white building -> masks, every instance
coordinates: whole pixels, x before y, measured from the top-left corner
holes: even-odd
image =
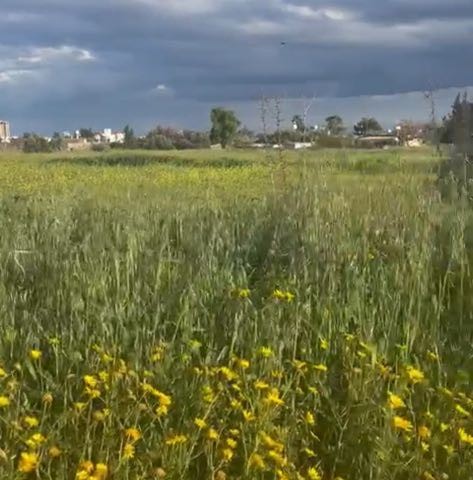
[[[113,132],[112,129],[107,128],[102,131],[95,134],[94,137],[95,142],[100,143],[124,143],[125,138],[125,134],[122,132]]]
[[[0,142],[10,142],[11,138],[10,124],[6,121],[0,120]]]

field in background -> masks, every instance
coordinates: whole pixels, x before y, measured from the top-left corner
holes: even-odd
[[[109,154],[0,156],[0,478],[83,479],[353,479],[467,479],[473,470],[472,320],[473,282],[471,278],[473,225],[467,205],[442,202],[435,183],[438,162],[429,149],[380,151],[253,152],[237,151],[165,152],[114,152]]]

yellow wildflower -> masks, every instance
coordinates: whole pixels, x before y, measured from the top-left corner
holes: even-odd
[[[264,432],[260,432],[260,437],[263,443],[268,449],[275,450],[281,452],[284,450],[284,446],[280,443],[271,438],[269,435]]]
[[[265,390],[269,388],[270,386],[269,384],[262,380],[256,380],[254,384],[255,389],[260,390]]]
[[[248,468],[251,469],[260,470],[264,470],[266,469],[266,465],[262,457],[262,456],[257,453],[252,453],[249,458],[248,461]]]
[[[425,426],[420,426],[418,429],[418,436],[423,439],[427,439],[431,437],[431,432],[429,428]]]
[[[322,477],[321,476],[316,467],[310,467],[307,472],[307,476],[309,480],[321,480]]]
[[[216,441],[218,438],[218,433],[215,429],[211,428],[209,428],[206,435],[207,439],[211,441]]]
[[[469,434],[462,428],[461,427],[458,431],[459,440],[462,442],[471,446],[473,446],[473,436]]]
[[[230,448],[226,448],[222,450],[222,456],[224,461],[229,462],[233,459],[234,455],[234,451]]]
[[[269,405],[276,406],[283,406],[285,401],[281,399],[279,395],[279,392],[277,388],[273,388],[267,394],[264,400],[265,403]]]
[[[229,430],[229,434],[235,438],[238,438],[240,435],[240,430],[235,428]]]
[[[455,410],[461,415],[465,417],[469,417],[470,415],[470,413],[460,405],[458,404],[455,405]]]
[[[95,467],[94,475],[93,480],[103,480],[107,477],[108,473],[108,468],[106,464],[102,463],[97,463]]]
[[[179,445],[183,444],[187,442],[187,436],[186,436],[182,434],[178,434],[171,436],[166,439],[165,442],[166,445],[171,446]]]
[[[263,358],[269,358],[273,356],[274,354],[273,350],[269,347],[261,347],[258,352]]]
[[[236,449],[238,444],[237,443],[234,439],[230,438],[227,438],[226,443],[229,448]]]
[[[313,450],[309,448],[306,448],[303,450],[306,455],[310,458],[315,458],[316,456],[315,452]]]
[[[449,429],[450,428],[449,425],[446,424],[442,422],[440,425],[440,429],[442,433],[443,433]]]
[[[424,378],[424,373],[420,370],[412,366],[407,366],[406,368],[406,372],[410,381],[415,384],[423,381],[425,377]]]
[[[51,393],[47,392],[42,397],[42,402],[47,405],[50,405],[53,401],[53,397]]]
[[[85,385],[90,388],[93,389],[98,385],[98,380],[92,375],[85,375],[83,378]]]
[[[281,453],[281,451],[277,450],[270,450],[267,455],[278,467],[283,467],[287,466],[288,461],[287,460]]]
[[[75,410],[78,412],[79,412],[83,411],[87,404],[83,402],[75,402],[74,405]]]
[[[132,427],[125,430],[125,436],[134,442],[138,441],[141,437],[141,433],[138,428]]]
[[[128,460],[129,459],[133,459],[135,455],[135,448],[133,444],[131,443],[126,443],[123,449],[123,458]]]
[[[38,426],[39,424],[39,422],[37,418],[29,416],[25,416],[27,417],[24,417],[23,422],[28,428],[33,428]]]
[[[327,340],[323,338],[321,338],[320,341],[320,346],[322,350],[327,350],[329,348],[329,344]]]
[[[7,376],[7,374],[5,370],[1,367],[0,368],[0,378],[3,378]]]
[[[59,457],[62,453],[62,452],[57,446],[53,446],[49,448],[48,453],[51,458],[55,458]]]
[[[408,420],[404,418],[399,416],[395,416],[393,419],[393,426],[397,429],[403,430],[403,431],[407,432],[411,432],[413,428],[412,423]]]
[[[39,463],[39,459],[37,453],[27,452],[23,452],[20,454],[20,458],[18,466],[18,471],[27,474],[33,472],[37,469]]]
[[[327,372],[328,370],[327,366],[323,364],[316,364],[318,365],[314,365],[315,370],[322,372]]]
[[[390,393],[389,392],[388,403],[389,407],[394,410],[404,408],[406,407],[405,403],[402,398],[397,395]]]
[[[203,429],[206,428],[207,425],[205,420],[201,418],[196,418],[194,419],[194,423],[199,429]]]
[[[31,359],[35,361],[38,360],[42,357],[42,353],[40,350],[32,349],[29,354]]]
[[[244,370],[248,369],[250,367],[250,363],[248,360],[244,359],[238,359],[237,362],[238,367]]]
[[[233,381],[238,379],[238,374],[229,368],[227,367],[221,367],[219,370],[219,371],[227,381]]]
[[[425,480],[436,480],[434,476],[427,471],[426,470],[423,474],[423,475],[422,479]]]
[[[25,442],[29,447],[33,449],[37,448],[43,444],[46,440],[46,437],[44,436],[40,433],[36,433],[32,435],[31,435],[29,439]]]
[[[315,424],[315,420],[314,415],[310,412],[306,412],[305,417],[305,421],[308,425],[312,425],[311,426]]]
[[[247,410],[243,410],[242,413],[245,421],[247,422],[251,422],[255,420],[256,418],[256,417],[251,411]]]
[[[0,408],[4,408],[10,405],[10,401],[8,397],[4,396],[0,396]]]

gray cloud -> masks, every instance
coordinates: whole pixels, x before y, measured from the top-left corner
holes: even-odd
[[[468,0],[391,0],[334,0],[329,2],[302,0],[139,0],[41,0],[2,0],[0,48],[0,117],[10,118],[18,130],[72,128],[83,125],[120,127],[128,121],[144,130],[159,122],[206,128],[207,117],[200,112],[215,104],[241,106],[242,115],[250,115],[249,104],[264,95],[276,95],[288,98],[311,96],[334,98],[395,94],[434,87],[443,88],[473,85],[473,72],[468,61],[472,53],[473,3]],[[249,124],[254,118],[243,118]]]

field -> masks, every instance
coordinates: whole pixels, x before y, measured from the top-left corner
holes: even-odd
[[[138,479],[452,480],[473,478],[473,275],[473,219],[467,202],[442,200],[436,185],[437,160],[429,149],[422,150],[278,152],[215,151],[158,153],[130,152],[98,154],[0,155],[0,479],[30,478],[63,480]]]

